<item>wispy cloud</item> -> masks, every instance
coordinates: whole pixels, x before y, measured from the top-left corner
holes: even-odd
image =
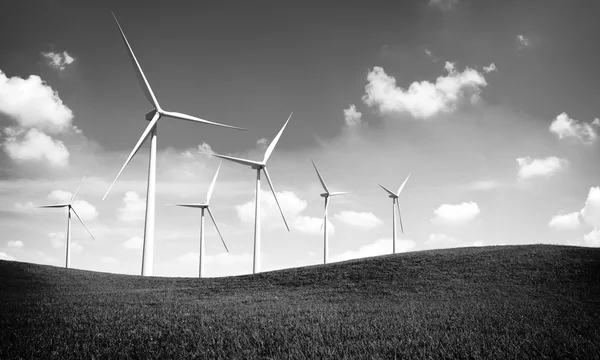
[[[350,107],[346,109],[343,110],[345,123],[347,127],[353,127],[357,126],[361,124],[362,113],[358,112],[356,109],[355,105],[350,105]]]
[[[518,177],[523,180],[538,177],[550,177],[565,167],[569,162],[565,159],[561,159],[555,156],[551,156],[546,158],[534,159],[529,157],[519,158],[516,159],[519,167],[518,173]]]
[[[429,0],[429,6],[435,7],[442,11],[448,11],[457,4],[459,3],[459,0]]]
[[[520,48],[526,47],[530,47],[531,46],[531,42],[529,38],[521,34],[517,35],[517,40]]]
[[[360,228],[366,229],[370,229],[378,226],[384,223],[372,213],[370,212],[341,211],[333,216],[338,220],[345,223],[347,225]]]
[[[73,63],[76,59],[69,54],[65,51],[61,53],[49,52],[42,52],[41,55],[47,60],[47,64],[52,67],[58,70],[63,71],[69,65]]]

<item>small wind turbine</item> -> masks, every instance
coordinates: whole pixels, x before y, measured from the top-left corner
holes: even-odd
[[[393,253],[396,254],[396,218],[395,220],[396,215],[395,213],[397,208],[401,229],[403,234],[403,228],[399,203],[399,196],[410,176],[410,172],[409,174],[396,193],[394,193],[380,184],[378,185],[389,194],[389,196],[393,201],[393,207],[392,205],[393,211],[392,213],[393,217]]]
[[[290,230],[279,203],[271,180],[267,168],[267,162],[290,119],[293,113],[291,113],[283,126],[266,150],[264,157],[262,161],[255,161],[228,156],[211,153],[204,153],[244,165],[248,166],[257,171],[255,197],[255,216],[254,239],[253,270],[253,275],[260,271],[261,259],[261,245],[260,222],[260,178],[261,170],[263,170],[278,207],[286,227],[289,232]]]
[[[36,206],[39,208],[59,208],[68,207],[68,219],[66,237],[66,257],[65,268],[70,268],[70,245],[71,223],[71,211],[75,214],[87,231],[90,236],[95,239],[81,218],[77,213],[73,205],[74,200],[81,186],[84,177],[82,177],[78,186],[70,201],[65,204],[57,204]]]
[[[327,264],[328,254],[328,244],[327,221],[327,211],[329,203],[329,197],[345,194],[349,192],[330,192],[325,183],[314,162],[311,160],[322,186],[326,192],[319,195],[325,199],[325,207],[323,220],[322,227],[324,230],[324,263]]]
[[[205,210],[207,210],[213,222],[218,233],[227,252],[229,251],[226,245],[212,213],[209,207],[210,200],[214,187],[221,165],[221,163],[217,170],[210,186],[208,190],[206,201],[205,203],[195,204],[175,204],[175,206],[194,208],[198,208],[201,209],[200,234],[200,243],[199,266],[199,275],[200,279],[203,275],[204,271],[204,216]]]
[[[104,200],[123,171],[133,157],[138,151],[145,140],[149,137],[151,138],[147,191],[144,235],[142,262],[142,276],[152,276],[153,272],[155,204],[156,162],[157,138],[157,123],[162,116],[201,123],[215,125],[223,127],[246,130],[238,127],[216,123],[178,112],[167,111],[161,108],[126,37],[113,12],[113,16],[121,34],[137,76],[141,88],[148,100],[154,108],[144,117],[150,122],[144,131],[127,159],[103,198]]]

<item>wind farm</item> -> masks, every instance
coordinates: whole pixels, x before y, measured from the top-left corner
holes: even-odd
[[[4,236],[0,242],[0,359],[171,358],[268,359],[593,359],[600,353],[600,150],[600,110],[596,101],[600,26],[595,17],[600,6],[579,7],[567,1],[540,7],[531,0],[520,3],[435,0],[377,3],[236,2],[120,3],[31,1],[8,4],[0,19],[10,31],[0,35],[0,227]]]
[[[120,32],[123,41],[126,47],[140,86],[145,96],[154,109],[146,114],[145,117],[149,122],[133,149],[115,178],[103,197],[104,200],[125,168],[138,151],[146,139],[150,137],[150,152],[149,157],[147,189],[144,231],[141,274],[144,276],[153,276],[154,254],[155,221],[156,171],[157,131],[158,122],[163,116],[177,119],[241,130],[245,130],[237,127],[204,120],[193,116],[177,112],[163,110],[158,102],[142,69],[116,17],[113,12],[113,17]]]

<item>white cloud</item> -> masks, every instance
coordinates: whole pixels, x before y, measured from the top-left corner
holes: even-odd
[[[268,140],[267,138],[262,138],[256,141],[257,145],[261,145],[263,146],[267,144]]]
[[[7,246],[10,248],[21,248],[25,245],[24,244],[22,241],[18,240],[14,240],[12,241],[8,241]]]
[[[54,201],[58,203],[69,203],[73,194],[70,192],[62,190],[53,190],[48,196],[48,200]]]
[[[143,240],[142,238],[138,236],[134,236],[122,243],[122,246],[127,249],[136,250],[141,250],[143,247]]]
[[[17,161],[47,161],[52,167],[63,167],[68,165],[69,161],[69,153],[62,141],[56,140],[36,129],[22,130],[18,130],[8,127],[4,131],[7,136],[6,140],[2,144],[2,146],[9,157]]]
[[[487,82],[482,74],[475,70],[467,67],[463,72],[456,71],[453,63],[446,62],[445,68],[448,72],[448,76],[439,76],[434,84],[428,81],[413,82],[407,90],[397,86],[395,78],[386,74],[383,68],[375,67],[367,75],[368,83],[365,88],[366,94],[361,98],[365,104],[372,107],[377,107],[381,113],[400,113],[409,112],[413,117],[424,119],[443,113],[450,113],[456,110],[461,102],[468,98],[472,102],[476,102],[483,87],[487,86]]]
[[[444,204],[434,211],[435,217],[430,221],[433,223],[439,225],[463,225],[474,219],[480,212],[478,205],[474,202],[466,202],[456,205]]]
[[[108,256],[103,256],[100,260],[101,263],[108,264],[116,263],[116,259],[112,257]]]
[[[145,199],[140,197],[136,192],[132,191],[127,191],[123,199],[124,206],[118,210],[118,218],[123,221],[128,222],[133,222],[140,221],[144,219],[145,211]]]
[[[488,66],[484,66],[483,69],[485,73],[489,73],[493,71],[497,71],[497,69],[494,63],[492,63]]]
[[[343,110],[345,123],[348,127],[352,127],[360,125],[362,121],[361,119],[362,115],[362,113],[358,112],[356,109],[355,105],[351,104],[349,108]]]
[[[459,0],[430,0],[429,2],[429,6],[431,6],[436,7],[442,11],[447,11],[457,4],[458,4]]]
[[[57,92],[43,82],[40,77],[32,74],[28,79],[24,79],[17,77],[7,78],[5,74],[0,70],[0,112],[5,114],[16,121],[21,127],[28,128],[39,128],[57,132],[68,130],[71,126],[73,115],[72,111],[65,105],[64,105]]]
[[[334,215],[336,219],[345,223],[348,225],[365,229],[370,229],[378,226],[384,223],[373,214],[372,212],[367,212],[342,211]]]
[[[292,226],[297,230],[304,233],[316,235],[317,234],[322,234],[322,227],[323,219],[314,217],[304,216],[297,216],[293,221]],[[329,235],[333,235],[335,232],[335,228],[333,224],[328,220],[327,225],[327,230]]]
[[[517,35],[517,40],[519,41],[520,47],[529,47],[531,46],[531,42],[528,38],[521,34]]]
[[[63,53],[45,52],[41,53],[43,57],[47,59],[48,65],[62,71],[66,68],[66,66],[74,62],[76,60],[71,55],[64,51]]]
[[[600,247],[600,229],[596,228],[593,231],[585,235],[584,236],[584,241],[587,246],[596,247]]]
[[[516,160],[519,166],[518,177],[521,179],[527,179],[538,176],[545,177],[551,176],[564,167],[569,162],[565,159],[561,159],[557,157],[552,156],[542,159],[533,159],[529,157],[521,158],[517,158]]]
[[[53,247],[58,248],[64,248],[66,245],[66,236],[65,232],[61,231],[62,232],[52,232],[47,235],[51,239],[51,243]],[[80,251],[84,248],[79,243],[72,240],[72,237],[71,239],[71,250],[74,251]]]
[[[557,135],[559,139],[567,138],[571,138],[582,143],[593,143],[597,137],[597,133],[590,124],[585,123],[581,123],[576,120],[569,118],[568,114],[564,113],[559,114],[551,124],[549,130],[553,133]],[[596,125],[595,121],[591,123]]]
[[[271,192],[261,190],[260,194],[261,208],[261,220],[269,226],[276,226],[274,227],[284,226],[281,216],[274,198]],[[307,202],[298,198],[293,192],[287,191],[276,192],[280,204],[287,221],[293,220],[295,217],[307,207]],[[243,223],[254,224],[254,214],[255,208],[254,199],[244,204],[235,206],[238,216]],[[271,221],[264,221],[267,219],[271,219]]]
[[[600,187],[591,187],[585,205],[581,211],[581,215],[585,222],[589,225],[595,228],[600,229]]]
[[[0,260],[4,260],[13,261],[17,259],[15,257],[8,254],[4,252],[0,252]]]
[[[329,261],[332,262],[336,262],[367,257],[378,256],[392,253],[393,249],[392,239],[387,238],[380,239],[373,243],[362,246],[357,250],[347,251],[341,254],[330,256]],[[396,247],[396,253],[412,250],[417,244],[411,240],[397,240]]]
[[[30,200],[29,202],[23,203],[15,202],[13,207],[15,211],[20,212],[27,212],[31,211],[34,207],[34,205]]]
[[[549,226],[554,228],[558,230],[570,230],[577,229],[580,224],[580,212],[574,212],[569,214],[559,215],[554,216],[549,223]]]
[[[201,153],[214,153],[210,145],[205,142],[201,143],[203,144],[198,145],[198,152]]]
[[[456,247],[458,243],[457,239],[453,237],[443,233],[432,233],[429,237],[425,242],[425,246],[430,249],[440,249],[447,248]]]

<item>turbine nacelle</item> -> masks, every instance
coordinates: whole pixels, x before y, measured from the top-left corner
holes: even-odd
[[[320,197],[326,198],[330,196],[330,194],[328,193],[322,193],[321,192]]]
[[[153,109],[153,110],[149,112],[145,115],[145,119],[148,121],[151,121],[156,113],[159,112],[155,109]]]

